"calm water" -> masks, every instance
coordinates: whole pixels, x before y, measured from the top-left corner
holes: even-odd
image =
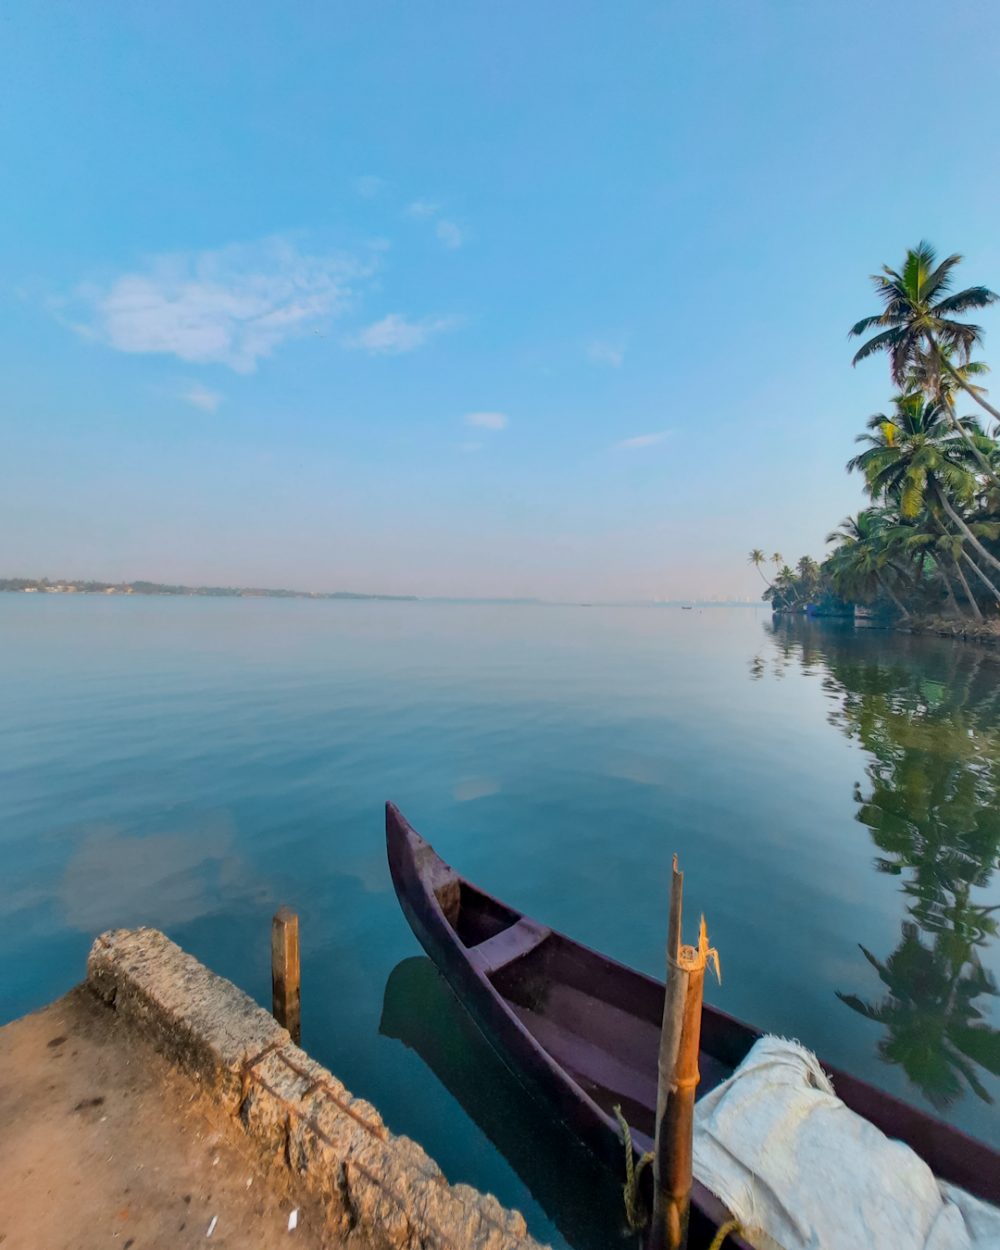
[[[467,1180],[523,1210],[535,1235],[559,1245],[604,1246],[617,1221],[617,1194],[531,1105],[481,1044],[419,950],[396,904],[384,860],[382,804],[390,796],[456,867],[533,915],[632,965],[660,974],[669,858],[677,850],[686,874],[686,914],[705,910],[725,980],[708,991],[713,1002],[770,1030],[800,1038],[827,1058],[999,1145],[997,996],[1000,823],[1000,656],[960,644],[798,624],[778,631],[757,611],[0,596],[0,1021],[45,1003],[80,978],[92,936],[108,926],[154,924],[268,1005],[270,913],[285,902],[302,914],[304,1045],[383,1111],[391,1127],[420,1139],[454,1180]]]

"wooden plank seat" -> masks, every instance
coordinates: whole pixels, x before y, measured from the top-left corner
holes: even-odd
[[[489,975],[535,949],[550,935],[551,930],[527,918],[522,918],[514,924],[468,950],[470,961],[483,973]]]

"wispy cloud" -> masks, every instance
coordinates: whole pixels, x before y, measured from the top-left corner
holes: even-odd
[[[615,447],[622,449],[634,449],[646,447],[663,442],[670,434],[669,430],[644,434],[631,437],[616,443]]]
[[[452,220],[440,216],[442,209],[441,204],[433,201],[419,199],[410,203],[405,210],[407,216],[433,223],[435,235],[442,246],[449,250],[456,250],[463,246],[467,236],[465,229]]]
[[[440,210],[440,205],[431,201],[421,200],[416,200],[407,206],[406,212],[408,216],[420,219],[434,217]]]
[[[507,415],[501,412],[491,411],[478,411],[467,414],[464,418],[464,423],[470,426],[493,431],[500,431],[507,427],[509,423]]]
[[[372,199],[379,195],[386,185],[384,179],[373,175],[364,175],[355,178],[352,183],[354,191],[363,198]]]
[[[620,340],[597,339],[591,341],[587,347],[587,353],[590,360],[594,363],[617,368],[623,364],[625,356],[625,343]]]
[[[207,412],[214,413],[222,402],[224,397],[221,393],[209,389],[196,382],[182,393],[182,398],[190,404]]]
[[[453,250],[460,248],[464,242],[465,236],[461,228],[451,221],[443,219],[437,222],[435,230],[437,237],[444,247]]]
[[[371,271],[352,257],[304,254],[289,240],[273,238],[255,244],[231,246],[218,250],[153,257],[143,269],[121,275],[108,284],[79,287],[72,302],[84,306],[83,318],[73,328],[121,352],[170,354],[188,362],[222,364],[240,373],[250,373],[284,341],[302,335],[344,310],[350,300],[353,284]]]
[[[459,319],[454,317],[427,318],[416,321],[410,320],[401,314],[392,313],[363,329],[346,340],[346,346],[364,350],[374,355],[383,354],[400,354],[414,350],[424,345],[430,338],[459,324]]]

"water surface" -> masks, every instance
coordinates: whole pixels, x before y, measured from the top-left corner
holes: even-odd
[[[465,1180],[522,1209],[539,1239],[597,1249],[617,1227],[617,1195],[509,1082],[424,960],[397,906],[384,861],[382,802],[391,797],[459,870],[522,909],[627,963],[661,974],[669,857],[678,851],[686,876],[686,914],[705,911],[725,980],[708,991],[712,1001],[768,1030],[799,1038],[830,1060],[1000,1146],[997,991],[1000,824],[1000,655],[957,643],[797,623],[776,630],[760,611],[0,595],[0,1021],[41,1005],[79,980],[93,935],[114,925],[154,924],[268,1005],[270,913],[286,902],[302,915],[304,1045],[379,1107],[392,1128],[418,1138],[454,1180]]]

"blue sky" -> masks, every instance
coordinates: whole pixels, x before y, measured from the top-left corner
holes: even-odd
[[[867,414],[884,406],[891,389],[880,361],[851,370],[847,327],[874,307],[865,276],[922,237],[966,255],[965,278],[1000,287],[997,58],[1000,11],[990,3],[551,3],[41,4],[9,0],[0,15],[0,368],[0,574],[95,576],[415,593],[612,598],[756,593],[760,583],[745,561],[749,546],[821,556],[824,536],[861,497],[842,467]]]

